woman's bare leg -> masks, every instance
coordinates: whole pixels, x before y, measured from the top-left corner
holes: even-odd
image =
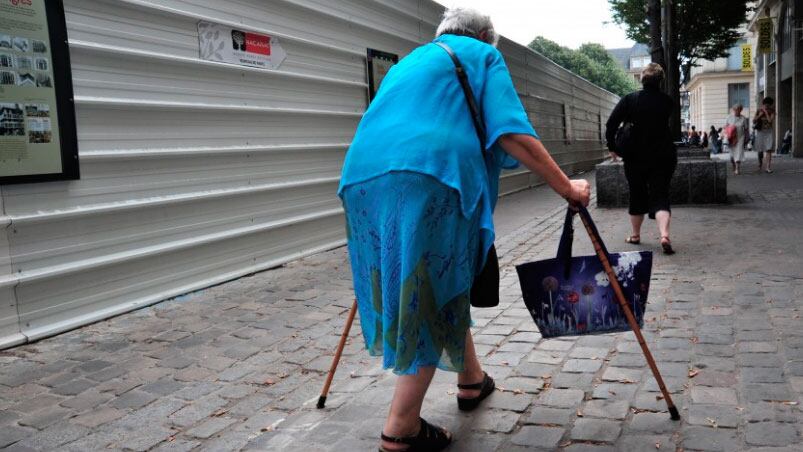
[[[404,375],[398,376],[390,411],[383,430],[384,435],[396,437],[416,436],[420,428],[420,413],[425,395],[436,369],[433,365],[432,367],[419,367],[417,375]],[[406,450],[407,445],[382,441],[382,447],[388,450]]]
[[[668,211],[663,210],[656,212],[655,216],[657,221],[660,235],[661,238],[669,238],[670,234],[670,225],[671,213]]]
[[[630,215],[630,219],[632,230],[631,236],[635,236],[640,237],[640,232],[644,219],[644,215]]]
[[[771,171],[771,167],[773,151],[766,151],[766,171]]]
[[[465,371],[458,373],[457,378],[458,384],[473,384],[482,382],[484,375],[481,365],[477,357],[470,329],[466,332],[466,341],[464,355],[464,359]],[[479,396],[481,390],[468,390],[460,389],[458,396],[464,398],[471,398]]]

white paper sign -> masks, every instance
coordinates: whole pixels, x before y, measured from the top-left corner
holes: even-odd
[[[200,58],[207,60],[268,69],[277,69],[282,63],[286,57],[286,53],[279,43],[277,38],[262,34],[237,29],[217,24],[202,21],[198,23],[200,51]]]

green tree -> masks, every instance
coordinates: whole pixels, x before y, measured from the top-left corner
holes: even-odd
[[[620,96],[627,94],[637,89],[636,83],[619,66],[606,50],[599,44],[588,43],[575,50],[560,45],[539,35],[529,44],[530,48],[543,55],[564,68]]]
[[[675,8],[673,22],[677,37],[678,56],[684,78],[688,79],[690,70],[700,60],[711,60],[722,57],[727,57],[730,49],[743,36],[739,29],[746,21],[748,12],[750,11],[749,0],[729,0],[725,2],[718,0],[672,0]],[[649,43],[650,39],[647,11],[647,0],[609,0],[613,16],[614,22],[624,26],[628,37],[638,42]]]
[[[729,0],[725,3],[721,0],[608,0],[612,10],[614,22],[624,26],[628,37],[638,42],[656,44],[657,34],[660,28],[663,41],[663,52],[653,52],[653,61],[661,57],[666,61],[667,81],[667,93],[675,100],[676,110],[671,123],[674,134],[680,135],[680,99],[679,90],[680,84],[689,81],[691,68],[697,65],[699,60],[710,60],[728,56],[730,50],[743,34],[738,30],[746,20],[747,14],[751,9],[751,0]],[[659,5],[663,12],[663,22],[656,9]],[[653,24],[652,35],[650,28]]]

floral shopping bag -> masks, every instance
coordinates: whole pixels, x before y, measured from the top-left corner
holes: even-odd
[[[630,327],[601,262],[597,255],[572,257],[573,221],[576,211],[569,209],[566,218],[556,258],[518,265],[517,269],[525,303],[542,336],[546,338],[552,337],[630,331]],[[637,252],[608,253],[600,238],[599,243],[616,275],[629,308],[637,320],[639,327],[643,326],[643,319],[648,295],[652,264],[652,252],[646,251]],[[599,235],[585,208],[580,208],[580,214],[584,216],[594,234]]]

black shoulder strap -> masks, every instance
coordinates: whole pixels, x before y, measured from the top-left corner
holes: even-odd
[[[485,147],[486,132],[482,116],[478,108],[478,104],[470,86],[467,75],[459,59],[451,48],[446,44],[442,42],[436,42],[434,43],[444,49],[450,56],[455,66],[457,76],[466,98],[470,110],[476,133],[480,142],[481,150]]]

